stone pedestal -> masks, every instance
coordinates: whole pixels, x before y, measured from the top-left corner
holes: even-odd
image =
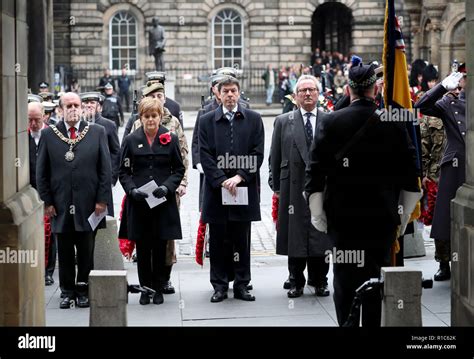
[[[384,282],[384,296],[382,306],[382,326],[409,326],[414,327],[422,325],[421,309],[422,275],[421,271],[414,270],[404,267],[384,267],[381,271],[381,275]]]
[[[414,234],[408,234],[404,236],[404,258],[422,257],[426,255],[426,251],[424,245],[424,240],[422,235],[422,231],[418,227],[416,220],[414,226]]]
[[[127,313],[126,309],[127,301],[127,271],[94,270],[90,272],[89,279],[90,322],[90,326],[127,326]]]
[[[119,248],[117,225],[116,219],[108,216],[106,219],[107,228],[98,230],[95,242],[94,255],[94,269],[99,270],[124,270],[124,265],[122,255]]]

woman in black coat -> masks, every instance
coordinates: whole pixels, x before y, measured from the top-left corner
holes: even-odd
[[[121,165],[119,175],[120,181],[128,197],[127,203],[128,223],[128,239],[136,241],[137,263],[140,285],[150,287],[156,291],[153,297],[153,303],[158,304],[163,303],[163,296],[160,289],[163,288],[166,247],[167,240],[182,239],[180,218],[176,200],[175,192],[184,175],[185,169],[182,160],[177,136],[173,134],[160,124],[163,113],[163,108],[159,100],[151,98],[144,98],[139,104],[139,115],[143,126],[128,136],[124,138],[121,151]],[[153,192],[153,196],[160,198],[166,197],[166,201],[151,209],[146,201],[149,196],[138,188],[154,180],[158,186]],[[150,304],[150,298],[145,294],[141,294],[140,304]]]

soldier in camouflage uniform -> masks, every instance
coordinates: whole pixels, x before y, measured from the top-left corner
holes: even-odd
[[[188,146],[184,131],[179,120],[165,107],[163,107],[164,112],[160,124],[167,128],[171,132],[178,136],[182,159],[185,167],[185,173],[181,182],[176,192],[176,200],[179,209],[180,206],[180,198],[186,194],[188,167],[189,163],[188,158]],[[176,263],[175,242],[173,239],[168,242],[166,253],[166,272],[167,278],[164,279],[166,283],[162,290],[163,294],[172,294],[176,292],[170,281],[170,276],[173,264]],[[165,98],[164,87],[161,83],[155,83],[145,87],[142,93],[144,97],[151,97],[158,98],[163,103]],[[140,119],[137,119],[133,125],[131,133],[142,125]]]
[[[437,194],[441,160],[443,156],[446,138],[443,123],[441,119],[433,116],[422,115],[420,123],[422,151],[423,173],[423,185],[427,207],[422,213],[421,219],[425,225],[431,225],[433,217],[435,203]],[[438,79],[438,73],[435,67],[430,64],[424,70],[421,85],[421,90],[417,95],[417,100],[421,98],[424,94],[435,86]],[[449,242],[435,239],[436,253],[436,259],[439,261],[449,261],[449,248],[446,244]]]

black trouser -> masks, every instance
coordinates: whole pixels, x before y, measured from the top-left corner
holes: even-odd
[[[72,232],[68,233],[58,233],[57,237],[59,264],[59,277],[61,289],[66,296],[72,296],[77,292],[76,285],[75,257],[77,252],[77,283],[88,283],[89,274],[93,267],[94,237],[94,232]],[[87,286],[80,287],[81,292],[76,294],[81,295],[87,295]]]
[[[292,287],[301,288],[305,287],[306,280],[304,275],[304,271],[307,266],[308,270],[308,278],[317,286],[327,284],[327,275],[329,268],[329,263],[326,263],[324,255],[319,257],[288,257],[288,267],[290,275],[289,279]]]
[[[166,274],[166,267],[165,263],[166,259],[166,251],[167,241],[157,239],[155,240],[140,240],[136,241],[136,246],[137,264],[139,280],[141,287],[145,286],[153,289],[158,292],[164,286]]]
[[[45,269],[45,276],[51,276],[52,278],[55,268],[56,264],[57,252],[57,241],[56,234],[52,233],[51,232],[50,244],[48,254],[48,264],[46,268]]]
[[[249,283],[251,278],[250,269],[250,222],[236,222],[230,221],[224,224],[209,224],[210,236],[210,267],[210,281],[216,291],[227,291],[229,284],[229,275],[230,267],[233,267],[235,276],[233,286],[235,290],[245,289]]]
[[[128,90],[126,91],[120,91],[120,95],[122,106],[124,106],[125,110],[125,111],[129,112],[130,110],[130,95]]]
[[[356,263],[333,263],[334,283],[334,300],[338,322],[341,327],[348,318],[356,289],[362,285],[363,283],[371,278],[379,278],[381,267],[390,266],[390,247],[380,249],[364,249],[364,265],[360,266]],[[362,297],[362,326],[379,327],[381,324],[381,303],[382,297],[380,291],[370,291]],[[355,321],[359,324],[359,317]]]
[[[164,268],[164,277],[165,283],[163,284],[166,284],[166,282],[170,281],[170,278],[172,270],[173,265],[165,265]]]

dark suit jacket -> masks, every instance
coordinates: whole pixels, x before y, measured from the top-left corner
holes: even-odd
[[[264,129],[261,117],[258,113],[244,108],[239,104],[233,120],[233,127],[234,139],[232,153],[230,149],[230,122],[223,116],[222,105],[218,109],[202,116],[199,121],[199,146],[200,158],[205,176],[204,194],[202,214],[202,220],[207,223],[224,223],[228,221],[257,221],[261,219],[260,214],[258,179],[259,169],[263,161],[264,153]],[[238,185],[248,187],[248,196],[249,204],[245,206],[222,206],[221,182],[237,174],[242,176],[244,181]],[[219,160],[227,155],[243,156],[255,162],[255,173],[236,162],[237,167]]]
[[[51,127],[42,130],[41,138],[39,144],[37,163],[37,184],[40,198],[45,202],[45,206],[54,205],[58,216],[52,218],[52,233],[62,233],[78,231],[92,231],[88,218],[95,209],[95,203],[107,203],[109,210],[114,206],[109,202],[111,197],[111,168],[109,152],[107,146],[105,130],[102,126],[91,124],[89,130],[85,137],[74,147],[75,159],[69,163],[64,157],[70,146],[61,140],[53,131]],[[65,137],[68,137],[65,124],[62,120],[56,127]],[[79,128],[81,133],[87,124],[82,121]],[[103,220],[98,228],[105,228],[105,220]]]
[[[405,127],[397,123],[386,121],[380,121],[337,162],[335,158],[336,153],[348,142],[370,117],[376,108],[376,104],[366,100],[358,100],[347,107],[328,115],[320,124],[312,145],[305,189],[308,194],[325,191],[324,208],[327,216],[329,232],[346,233],[345,238],[354,242],[383,235],[393,232],[400,221],[398,210],[398,200],[400,189],[414,192],[418,191],[417,184],[416,155]]]
[[[118,180],[118,174],[120,163],[120,143],[118,137],[117,130],[116,126],[114,122],[101,116],[102,115],[97,115],[95,119],[95,123],[100,125],[104,127],[106,131],[108,146],[110,154],[111,163],[112,169],[112,185],[116,184]]]
[[[38,147],[33,137],[31,136],[30,131],[28,131],[29,147],[29,156],[30,178],[30,183],[33,188],[37,189],[36,174],[36,169],[37,157]]]
[[[156,137],[150,148],[142,126],[126,137],[123,141],[121,154],[120,181],[126,193],[130,194],[131,190],[154,180],[158,186],[163,185],[168,188],[167,201],[151,209],[145,201],[136,201],[127,195],[127,214],[128,238],[132,240],[173,240],[182,238],[179,210],[177,206],[175,193],[184,175],[185,170],[182,160],[177,136],[171,133],[171,142],[165,146],[160,143],[159,136],[169,132],[164,126],[160,126]]]

